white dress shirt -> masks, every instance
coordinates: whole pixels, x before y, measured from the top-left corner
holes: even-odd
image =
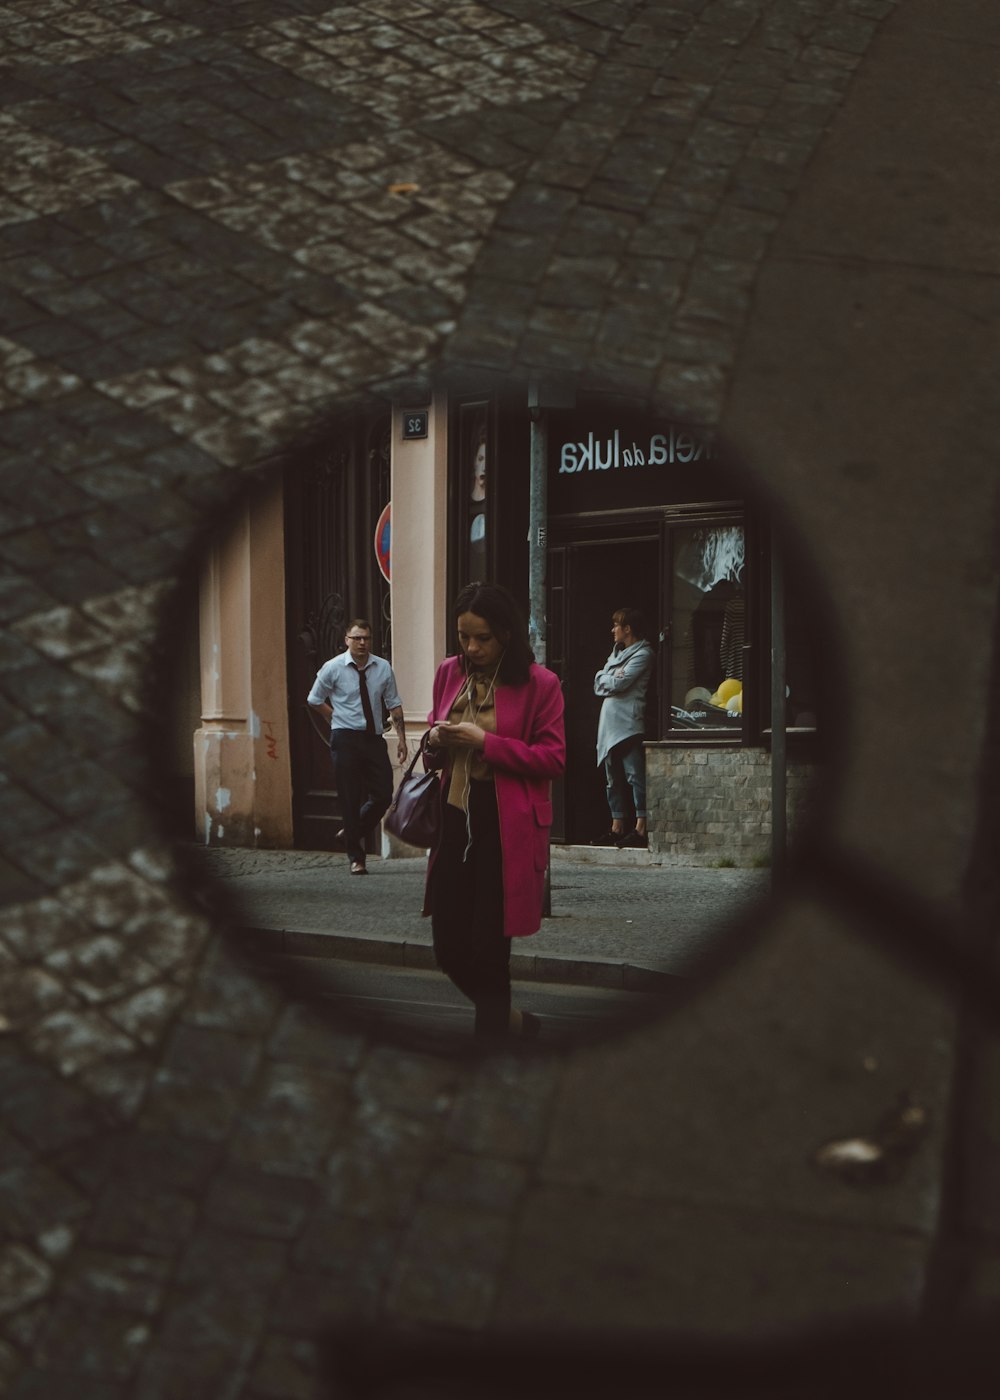
[[[360,696],[358,669],[348,650],[325,662],[319,670],[308,696],[308,703],[317,705],[328,702],[333,710],[331,729],[347,729],[365,732],[367,726]],[[365,676],[377,733],[382,732],[382,703],[390,711],[402,705],[391,666],[385,659],[371,654],[364,668]]]

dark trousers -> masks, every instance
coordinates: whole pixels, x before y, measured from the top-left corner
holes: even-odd
[[[336,768],[338,792],[342,802],[346,850],[350,861],[365,861],[364,839],[382,818],[392,800],[392,768],[382,735],[369,736],[363,731],[332,729],[330,742],[331,754]]]
[[[431,912],[433,943],[437,965],[475,1006],[475,1032],[482,1036],[499,1036],[507,1033],[510,1009],[510,963],[511,940],[503,934],[502,858],[495,788],[492,782],[471,781],[469,798],[472,841],[467,857],[463,859],[468,839],[465,812],[445,803],[441,845],[435,861],[431,893]]]

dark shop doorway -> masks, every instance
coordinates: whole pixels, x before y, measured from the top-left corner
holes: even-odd
[[[308,706],[306,698],[320,665],[346,649],[344,634],[351,617],[365,617],[372,623],[374,652],[391,660],[388,583],[380,573],[372,543],[375,524],[390,495],[390,425],[388,415],[378,412],[345,422],[328,442],[318,445],[285,475],[285,559],[289,720],[292,766],[294,836],[296,849],[343,851],[343,841],[337,834],[343,822],[343,810],[329,746],[329,726]],[[369,852],[375,849],[375,835],[367,843]]]
[[[567,766],[556,814],[562,818],[553,831],[554,838],[569,844],[587,844],[610,826],[603,773],[596,763],[596,734],[601,701],[593,689],[594,675],[607,659],[612,649],[611,614],[619,607],[638,607],[645,615],[648,638],[659,655],[660,607],[660,543],[658,534],[645,533],[615,538],[569,543],[553,550],[550,562],[553,663],[564,684]],[[657,665],[647,698],[646,733],[651,738],[657,731]]]

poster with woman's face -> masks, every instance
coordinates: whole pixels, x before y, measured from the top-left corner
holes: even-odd
[[[469,502],[468,579],[485,579],[487,575],[486,546],[486,462],[487,452],[484,427],[473,436],[471,482]]]
[[[475,446],[475,452],[473,466],[471,499],[476,502],[485,500],[486,492],[486,445],[484,440],[478,440]]]

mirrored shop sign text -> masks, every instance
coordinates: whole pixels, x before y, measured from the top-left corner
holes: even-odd
[[[691,433],[671,427],[667,430],[638,438],[615,427],[609,434],[596,435],[592,430],[577,440],[564,442],[559,450],[558,473],[562,475],[591,471],[605,471],[641,467],[655,467],[679,463],[684,465],[713,458],[713,445]]]

